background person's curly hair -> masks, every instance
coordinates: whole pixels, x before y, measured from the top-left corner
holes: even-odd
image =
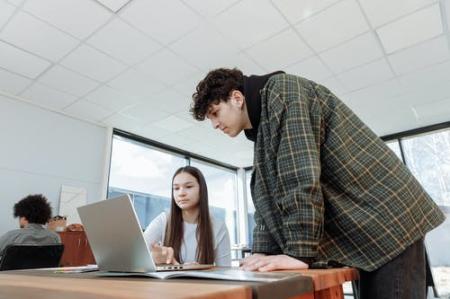
[[[202,81],[200,81],[196,88],[196,92],[192,95],[193,102],[190,110],[195,120],[204,120],[210,105],[219,103],[221,101],[227,101],[232,90],[238,90],[243,92],[243,73],[239,70],[235,68],[233,69],[220,68],[210,71]]]
[[[25,217],[29,223],[46,224],[51,217],[52,211],[51,207],[47,200],[44,196],[40,194],[34,195],[29,195],[18,202],[14,206],[14,217]]]

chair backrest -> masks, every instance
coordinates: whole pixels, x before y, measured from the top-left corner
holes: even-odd
[[[58,267],[64,248],[64,244],[54,244],[52,245],[10,245],[6,247],[0,260],[0,271],[6,270],[29,269],[39,268]]]

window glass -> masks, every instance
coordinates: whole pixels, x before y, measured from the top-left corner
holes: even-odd
[[[450,130],[445,130],[406,138],[401,140],[407,166],[435,201],[438,205],[450,207]]]
[[[246,186],[247,206],[247,213],[248,229],[248,233],[249,247],[251,247],[253,243],[253,230],[255,226],[254,216],[255,210],[251,194],[250,186],[252,171],[248,170],[245,175],[246,179]]]
[[[392,140],[394,141],[390,141],[386,142],[386,145],[398,156],[401,161],[402,159],[402,157],[400,147],[398,140]]]
[[[219,167],[192,159],[191,162],[191,166],[197,167],[204,174],[208,189],[208,195],[210,210],[213,216],[224,221],[229,231],[230,239],[231,244],[236,244],[238,239],[237,218],[237,199],[236,172],[234,171]]]
[[[145,229],[150,222],[164,210],[169,210],[171,193],[171,180],[174,173],[178,168],[186,165],[186,160],[185,158],[156,149],[144,144],[132,141],[115,135],[113,138],[108,194],[109,198],[124,194],[130,194],[142,228]]]

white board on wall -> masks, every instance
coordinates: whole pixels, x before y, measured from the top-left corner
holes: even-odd
[[[59,208],[59,215],[67,217],[67,224],[77,223],[81,223],[77,210],[76,208],[87,204],[87,192],[86,188],[75,187],[71,186],[63,185],[61,187],[60,201]]]

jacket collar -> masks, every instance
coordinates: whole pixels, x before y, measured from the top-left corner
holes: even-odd
[[[247,106],[247,110],[252,127],[253,128],[244,130],[246,136],[250,141],[256,142],[258,129],[260,121],[261,109],[261,97],[260,92],[264,87],[271,76],[278,74],[285,73],[281,71],[277,71],[272,73],[260,76],[253,75],[249,76],[244,76],[243,88],[243,92]]]

